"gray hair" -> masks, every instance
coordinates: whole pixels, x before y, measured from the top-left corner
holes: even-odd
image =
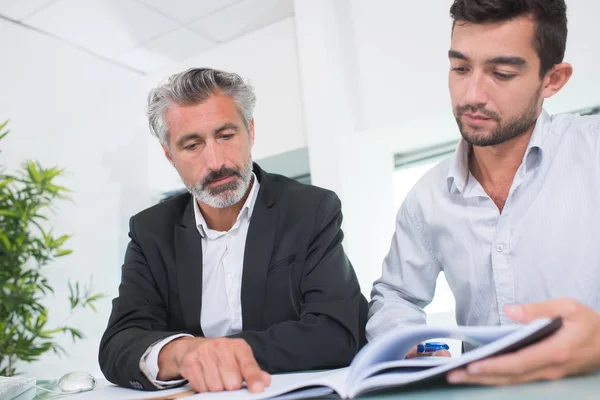
[[[191,106],[203,103],[212,95],[226,95],[232,97],[248,131],[252,119],[256,98],[253,87],[238,74],[207,68],[192,68],[183,72],[170,76],[167,82],[151,90],[148,96],[146,113],[148,118],[151,133],[159,139],[161,143],[168,147],[169,137],[169,130],[165,117],[169,106],[173,104],[180,106]]]

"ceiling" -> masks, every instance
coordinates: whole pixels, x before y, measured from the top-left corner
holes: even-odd
[[[66,41],[95,55],[141,73],[146,73],[203,52],[215,46],[293,15],[293,0],[0,0],[0,16]]]

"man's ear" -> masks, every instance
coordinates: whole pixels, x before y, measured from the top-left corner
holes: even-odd
[[[169,149],[165,144],[161,143],[161,145],[163,149],[164,154],[168,161],[174,166],[174,161],[173,161],[171,153]]]
[[[254,143],[255,131],[254,129],[255,125],[254,119],[251,119],[250,122],[249,127],[249,131],[251,147],[252,147]]]
[[[543,88],[542,94],[544,98],[549,98],[561,90],[564,85],[568,82],[573,73],[573,69],[571,65],[567,63],[561,63],[554,66],[546,75],[544,79]]]

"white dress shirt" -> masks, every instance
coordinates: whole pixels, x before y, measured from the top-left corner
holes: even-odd
[[[197,228],[201,236],[203,260],[202,305],[200,320],[202,330],[206,338],[228,336],[242,331],[242,318],[241,289],[244,254],[247,234],[253,209],[259,192],[260,184],[253,173],[253,184],[250,192],[238,215],[235,223],[229,231],[215,231],[208,227],[196,201],[194,201],[194,214]],[[166,338],[152,345],[142,358],[140,365],[142,372],[159,388],[180,384],[183,380],[170,381],[166,382],[157,380],[159,370],[158,365],[158,356],[162,348],[171,341],[177,338],[192,335],[178,334]]]
[[[600,117],[585,117],[569,114],[550,116],[544,110],[538,119],[521,164],[514,178],[502,214],[468,169],[469,145],[463,140],[452,158],[441,163],[428,172],[408,194],[397,215],[396,228],[389,253],[384,261],[382,277],[374,283],[366,334],[369,340],[391,329],[402,326],[425,323],[424,307],[432,301],[438,272],[443,271],[456,300],[456,317],[458,325],[501,325],[513,323],[503,312],[504,305],[542,301],[563,296],[571,297],[600,311]]]

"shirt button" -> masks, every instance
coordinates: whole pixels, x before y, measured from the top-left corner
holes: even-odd
[[[240,318],[239,315],[234,318],[236,319],[234,320],[239,321]]]
[[[232,274],[231,273],[227,273],[227,278],[231,279],[232,278]]]
[[[501,244],[497,245],[496,248],[497,252],[502,252],[504,250],[504,246]]]

